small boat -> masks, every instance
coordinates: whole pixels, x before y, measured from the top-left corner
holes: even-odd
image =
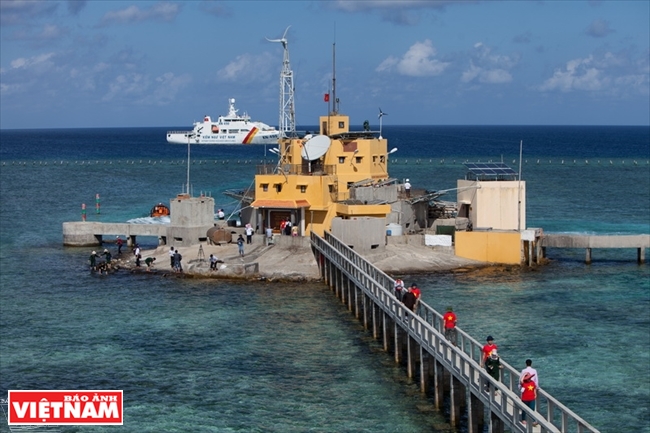
[[[210,116],[206,115],[201,122],[194,122],[192,131],[167,131],[167,142],[175,144],[198,144],[223,144],[227,145],[240,144],[277,144],[280,134],[277,129],[262,122],[254,121],[246,114],[238,116],[234,98],[229,98],[229,112],[227,116],[219,116],[217,120],[213,121]]]
[[[169,207],[162,203],[159,203],[153,207],[150,212],[150,216],[153,217],[157,217],[168,216],[170,215],[170,211]]]

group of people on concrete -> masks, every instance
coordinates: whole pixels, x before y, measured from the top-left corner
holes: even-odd
[[[178,249],[174,249],[174,247],[171,247],[169,253],[170,262],[170,266],[174,272],[179,273],[183,272],[181,261],[182,261],[182,256],[179,251]]]

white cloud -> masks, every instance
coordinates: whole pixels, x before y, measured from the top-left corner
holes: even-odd
[[[585,31],[586,34],[593,37],[604,37],[615,31],[609,27],[609,22],[604,20],[594,20],[587,28]]]
[[[449,62],[443,62],[435,58],[437,52],[430,39],[427,39],[423,42],[417,42],[411,46],[401,59],[391,56],[384,60],[375,70],[378,72],[390,71],[396,69],[399,74],[406,76],[418,77],[435,76],[442,74],[450,64]]]
[[[177,94],[191,82],[191,78],[188,74],[184,74],[177,76],[171,72],[167,72],[155,79],[156,87],[153,92],[150,102],[159,105],[166,105],[172,102],[175,98]]]
[[[492,84],[502,84],[511,82],[513,78],[509,70],[515,67],[519,61],[519,55],[509,56],[493,54],[491,48],[480,42],[474,45],[474,51],[471,53],[470,64],[467,70],[463,71],[461,75],[461,82],[465,83],[469,83],[476,80],[481,83]]]
[[[52,64],[50,61],[54,55],[54,53],[46,53],[28,58],[19,58],[15,59],[10,62],[10,66],[14,69],[41,69],[39,70],[47,69],[48,65],[51,66]]]
[[[581,59],[574,59],[567,62],[565,69],[561,70],[556,70],[551,78],[548,79],[538,88],[543,91],[559,90],[563,92],[567,92],[575,90],[597,90],[602,88],[610,81],[604,76],[601,71],[594,67],[593,55],[588,57]]]
[[[600,55],[590,55],[585,58],[579,58],[568,61],[564,68],[556,69],[551,77],[545,80],[537,89],[543,92],[550,92],[554,91],[567,92],[579,91],[595,93],[616,97],[647,96],[650,92],[650,79],[647,58],[634,61],[630,60],[628,53],[617,53],[607,52]]]
[[[223,68],[217,72],[217,76],[220,81],[242,82],[267,81],[271,76],[271,71],[277,74],[277,58],[266,52],[259,55],[243,54],[237,57]]]
[[[172,21],[177,16],[180,11],[180,4],[165,2],[160,2],[148,8],[141,9],[137,6],[133,5],[121,10],[107,12],[101,20],[100,25],[105,26],[113,24],[121,24],[139,22],[150,20]]]

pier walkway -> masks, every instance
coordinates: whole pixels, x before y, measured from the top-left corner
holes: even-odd
[[[394,280],[329,233],[322,238],[312,232],[311,243],[322,277],[335,294],[364,325],[365,329],[372,330],[373,337],[382,341],[385,350],[393,353],[397,363],[405,365],[408,376],[419,381],[422,394],[432,395],[436,409],[442,410],[445,402],[449,403],[451,424],[458,428],[461,418],[466,415],[468,433],[483,432],[486,425],[489,433],[516,432],[535,433],[539,432],[598,433],[596,429],[541,388],[538,391],[537,410],[533,411],[521,401],[519,391],[519,371],[500,359],[504,366],[501,381],[497,382],[479,364],[483,345],[457,327],[457,347],[444,338],[442,315],[422,301],[417,315],[410,311],[393,295]],[[526,412],[528,421],[526,425],[519,422],[522,411]],[[490,383],[489,392],[483,389]]]
[[[585,262],[588,264],[592,262],[592,249],[619,249],[623,248],[632,249],[637,249],[637,263],[645,263],[645,249],[650,248],[650,234],[634,235],[590,235],[568,234],[545,234],[540,238],[539,245],[542,248],[541,255],[545,257],[547,248],[570,248],[585,249],[586,253]]]

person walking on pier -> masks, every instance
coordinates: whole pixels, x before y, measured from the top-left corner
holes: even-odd
[[[531,410],[535,411],[535,406],[537,394],[537,386],[534,381],[531,373],[525,373],[522,380],[520,384],[520,389],[522,402],[528,406]],[[522,424],[526,424],[526,412],[522,410],[521,419]],[[534,422],[533,425],[537,425]]]
[[[412,287],[409,287],[407,291],[407,292],[402,295],[402,302],[409,310],[414,311],[415,311],[416,303],[417,303],[417,299],[415,295],[412,290]]]
[[[411,194],[411,185],[409,179],[406,179],[404,184],[404,188],[405,192],[407,198],[410,198]]]
[[[452,306],[448,306],[445,313],[443,317],[444,321],[444,330],[445,338],[451,342],[455,346],[457,346],[457,331],[456,329],[457,317],[453,310]]]
[[[397,299],[401,301],[404,290],[404,281],[399,278],[397,278],[394,283],[394,290],[395,296]]]
[[[419,314],[419,310],[421,297],[421,290],[417,287],[416,283],[412,283],[410,290],[412,291],[416,299],[415,305],[413,309],[413,311]]]
[[[489,375],[493,377],[496,382],[500,381],[500,370],[504,368],[504,367],[501,363],[496,349],[493,349],[485,362],[485,368]],[[489,383],[487,389],[489,392]]]
[[[532,367],[532,360],[530,359],[526,359],[525,363],[527,367],[523,369],[520,374],[520,383],[522,383],[526,374],[530,374],[532,379],[536,386],[536,388],[539,388],[539,384],[537,371],[536,369]]]
[[[272,244],[273,244],[273,231],[272,227],[268,226],[270,227],[266,227],[266,245],[268,246]]]
[[[119,235],[116,239],[117,250],[117,254],[120,255],[121,255],[121,251],[123,244],[123,242]]]
[[[136,258],[138,258],[136,257],[140,255],[141,250],[138,243],[137,245],[136,243],[134,250],[134,255]]]
[[[485,362],[490,355],[492,351],[498,349],[498,346],[494,343],[494,339],[491,335],[486,338],[487,344],[483,345],[482,352],[482,356],[480,365],[483,367],[485,366]]]

